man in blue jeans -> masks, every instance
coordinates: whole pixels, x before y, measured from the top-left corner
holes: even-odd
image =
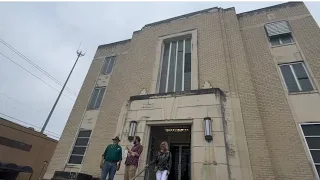
[[[106,178],[109,174],[109,176],[108,180],[113,180],[115,175],[116,171],[120,169],[120,167],[122,159],[122,149],[120,145],[119,144],[120,140],[118,136],[111,140],[113,140],[113,144],[109,144],[106,148],[102,156],[101,165],[100,163],[100,168],[102,168],[101,176],[101,180],[106,180]]]

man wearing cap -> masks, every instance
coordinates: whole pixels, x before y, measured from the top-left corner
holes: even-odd
[[[120,141],[119,137],[118,136],[111,140],[113,140],[113,144],[109,144],[106,148],[102,156],[101,165],[100,163],[100,168],[102,168],[101,176],[101,180],[106,180],[106,178],[109,174],[109,176],[108,180],[113,180],[117,170],[121,169],[120,168],[121,163],[122,159],[122,149],[120,145],[118,144]]]

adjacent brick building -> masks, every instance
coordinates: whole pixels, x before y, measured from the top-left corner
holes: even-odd
[[[96,177],[100,176],[99,164],[105,147],[115,135],[120,136],[122,146],[129,145],[132,133],[141,137],[144,148],[140,161],[139,171],[143,169],[144,165],[153,158],[153,152],[157,150],[160,141],[168,141],[175,160],[169,179],[203,179],[207,180],[218,179],[251,180],[280,179],[313,180],[319,178],[320,166],[320,110],[319,84],[320,80],[320,29],[303,2],[290,2],[248,12],[237,14],[235,8],[212,8],[146,25],[139,31],[134,32],[131,39],[99,46],[78,97],[46,173],[45,179],[51,179],[55,172],[79,172]],[[138,179],[152,179],[155,174],[151,171],[145,171]],[[123,164],[114,179],[123,179]]]
[[[35,131],[34,129],[25,127],[22,126],[4,119],[0,118],[0,180],[37,180],[42,179],[50,161],[55,149],[58,142],[54,139],[50,138],[43,134]]]

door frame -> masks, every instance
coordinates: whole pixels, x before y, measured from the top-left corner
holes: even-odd
[[[144,160],[145,158],[144,164],[146,164],[148,162],[149,158],[149,153],[151,145],[151,141],[150,137],[151,133],[151,127],[154,126],[161,126],[165,125],[168,126],[173,125],[171,126],[182,125],[190,125],[191,140],[190,141],[190,179],[193,179],[193,127],[193,119],[177,119],[168,121],[164,120],[147,120],[146,123],[146,132],[144,135],[144,140],[145,138],[144,145],[149,148],[147,150],[143,157]],[[144,173],[144,179],[146,180],[148,174],[146,170]],[[168,144],[169,146],[171,145],[169,144]]]

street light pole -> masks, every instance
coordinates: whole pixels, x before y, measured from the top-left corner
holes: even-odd
[[[44,133],[44,131],[49,121],[56,106],[61,96],[68,81],[73,71],[75,66],[78,61],[79,58],[85,55],[85,53],[82,53],[82,51],[77,50],[77,58],[67,78],[57,98],[47,118],[41,130],[41,133]]]

